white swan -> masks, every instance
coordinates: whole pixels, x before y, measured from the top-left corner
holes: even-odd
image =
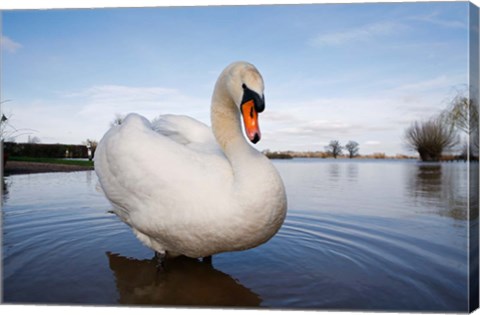
[[[269,240],[279,229],[285,218],[287,203],[284,185],[277,171],[268,159],[249,144],[243,135],[240,119],[242,115],[247,136],[254,144],[261,138],[256,115],[264,109],[263,80],[256,68],[249,63],[238,62],[230,65],[222,72],[216,83],[212,99],[211,110],[212,129],[200,122],[186,116],[167,115],[161,116],[153,123],[136,114],[129,114],[121,125],[111,128],[100,141],[95,153],[95,169],[103,191],[114,207],[114,212],[131,227],[136,236],[146,245],[162,255],[174,256],[183,255],[195,258],[209,256],[220,252],[242,250],[257,246]]]

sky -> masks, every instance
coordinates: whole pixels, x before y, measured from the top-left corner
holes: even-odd
[[[242,60],[253,63],[261,72],[265,82],[266,110],[258,116],[263,139],[255,146],[260,150],[323,151],[330,140],[339,140],[343,145],[352,140],[358,142],[361,154],[383,152],[389,155],[414,154],[405,147],[403,136],[406,128],[415,120],[429,119],[445,108],[458,91],[464,90],[468,84],[468,2],[428,2],[424,3],[344,4],[192,7],[30,10],[3,10],[1,42],[1,88],[2,112],[8,116],[10,125],[18,129],[16,142],[26,142],[29,136],[38,138],[43,143],[61,143],[80,144],[88,138],[100,140],[117,114],[139,113],[151,120],[161,114],[185,114],[210,125],[210,101],[215,81],[223,68],[232,62]]]

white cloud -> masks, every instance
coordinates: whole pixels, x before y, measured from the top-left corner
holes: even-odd
[[[262,113],[262,120],[269,121],[267,122],[282,123],[291,123],[299,120],[299,118],[290,110],[277,110],[273,109],[271,110],[269,109]]]
[[[337,46],[351,43],[355,43],[369,41],[378,38],[402,32],[408,29],[407,21],[411,20],[433,24],[448,28],[454,28],[467,29],[468,27],[466,21],[454,20],[445,19],[441,17],[439,12],[434,12],[427,15],[412,16],[398,21],[386,21],[369,24],[333,32],[325,33],[321,33],[309,40],[309,44],[316,47],[323,46]]]
[[[441,26],[447,28],[454,28],[467,29],[468,27],[467,22],[465,21],[454,20],[444,19],[440,17],[440,12],[436,11],[426,15],[413,16],[408,19],[413,20],[424,22],[425,22]]]
[[[131,112],[135,112],[146,116],[151,119],[159,115],[168,113],[179,114],[190,114],[203,116],[196,118],[205,120],[208,116],[210,100],[196,99],[183,94],[179,90],[161,87],[136,87],[117,85],[104,85],[91,87],[80,92],[67,95],[68,98],[76,98],[84,103],[79,110],[79,115],[86,117],[93,117],[97,120],[106,119],[112,120],[115,114],[127,114]]]
[[[366,140],[364,144],[368,146],[377,146],[381,144],[381,142],[376,140],[368,140],[367,142]]]
[[[300,131],[311,133],[316,133],[328,131],[338,133],[344,133],[349,131],[355,128],[355,126],[353,126],[349,123],[345,121],[341,120],[330,121],[328,120],[321,120],[315,119],[317,120],[312,120],[303,125],[304,126],[299,127]]]
[[[1,35],[0,39],[0,43],[1,49],[6,51],[10,53],[14,53],[23,46],[21,44],[14,41],[8,37],[3,35]]]
[[[382,22],[365,25],[336,32],[319,34],[308,42],[313,46],[336,46],[356,42],[360,42],[374,39],[374,38],[388,35],[402,31],[407,27],[398,23],[386,21],[388,22]]]
[[[426,91],[434,89],[445,88],[451,88],[454,84],[454,82],[458,82],[458,80],[454,80],[446,75],[441,75],[434,78],[407,84],[402,85],[397,87],[392,90],[395,91],[399,91],[403,92],[406,91],[411,92],[422,91]]]
[[[184,114],[189,115],[204,122],[209,123],[209,100],[196,99],[183,94],[178,90],[160,87],[137,87],[114,85],[95,86],[73,93],[61,94],[59,98],[54,99],[33,101],[26,103],[11,102],[7,104],[9,111],[13,113],[12,124],[17,128],[27,128],[36,130],[31,136],[37,136],[45,143],[64,143],[79,144],[87,138],[99,140],[108,129],[116,114],[125,115],[132,112],[138,113],[152,119],[162,114]],[[20,137],[17,141],[26,141],[26,137]]]

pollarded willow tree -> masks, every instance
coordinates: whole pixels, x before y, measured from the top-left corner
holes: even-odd
[[[443,120],[439,118],[435,118],[425,121],[415,121],[405,132],[405,140],[408,147],[418,152],[422,161],[439,161],[444,151],[453,148],[458,142],[458,138],[454,128],[451,125],[445,124]]]

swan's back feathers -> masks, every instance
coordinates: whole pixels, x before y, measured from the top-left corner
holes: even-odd
[[[176,142],[196,151],[206,153],[223,155],[223,153],[218,145],[210,128],[203,123],[190,117],[183,115],[173,115],[170,114],[166,115],[162,115],[153,120],[150,127],[155,131]]]
[[[208,127],[204,124],[187,116],[181,115],[174,115],[168,114],[166,115],[162,115],[154,119],[151,124],[153,130],[168,137],[181,144],[185,145],[192,142],[202,142],[206,136],[208,138]]]

